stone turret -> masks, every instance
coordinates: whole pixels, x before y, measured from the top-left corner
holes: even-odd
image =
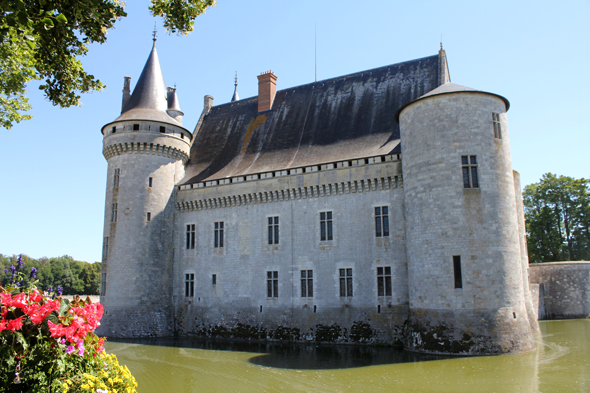
[[[487,354],[521,352],[534,349],[530,317],[526,303],[528,288],[524,283],[522,241],[523,231],[516,203],[522,200],[515,193],[506,114],[510,103],[503,97],[448,82],[402,108],[398,112],[403,151],[403,169],[407,239],[410,319],[410,332],[406,344],[409,349],[426,352],[466,352],[474,354]]]
[[[172,334],[173,324],[171,277],[173,260],[174,186],[184,175],[184,165],[187,161],[192,134],[181,125],[182,113],[176,99],[175,91],[167,91],[159,62],[154,38],[154,45],[131,96],[125,104],[122,114],[102,128],[103,140],[103,154],[108,162],[107,189],[106,194],[101,299],[105,312],[99,334],[117,337],[160,336]],[[171,92],[175,104],[170,105]]]

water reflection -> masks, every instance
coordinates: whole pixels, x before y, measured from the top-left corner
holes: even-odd
[[[476,392],[480,393],[495,392],[590,392],[590,320],[546,321],[541,323],[542,336],[537,336],[538,350],[524,354],[478,357],[459,357],[447,358],[422,356],[386,348],[373,348],[350,346],[253,344],[240,342],[219,342],[180,338],[117,341],[111,339],[106,346],[108,353],[115,353],[121,363],[127,365],[139,382],[139,393],[184,392],[376,392]]]
[[[402,363],[450,359],[450,356],[427,355],[408,352],[390,347],[372,347],[356,345],[347,345],[272,343],[261,343],[238,341],[207,340],[188,337],[170,337],[166,338],[128,339],[109,339],[110,342],[132,343],[141,345],[226,351],[234,351],[254,353],[262,353],[263,355],[255,356],[249,359],[250,363],[266,367],[306,370],[321,370],[351,368]]]

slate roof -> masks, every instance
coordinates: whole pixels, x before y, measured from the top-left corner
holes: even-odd
[[[131,96],[124,108],[120,116],[110,123],[104,126],[103,129],[114,122],[129,120],[152,120],[171,124],[179,127],[184,128],[178,121],[168,115],[167,111],[168,107],[167,99],[167,89],[161,69],[155,43],[155,39],[152,49]],[[179,108],[177,100],[175,104]]]
[[[182,184],[188,184],[210,180],[321,164],[396,153],[400,152],[399,126],[394,119],[397,110],[437,87],[439,79],[439,56],[436,55],[277,91],[271,111],[257,113],[257,96],[213,107],[205,117],[191,147],[190,158]]]
[[[493,95],[503,100],[506,106],[506,111],[508,111],[510,104],[508,100],[504,97],[494,93],[491,93],[463,86],[449,82],[448,82],[441,85],[435,89],[423,95],[414,101],[412,102],[418,101],[430,97],[438,95],[457,93],[483,93]],[[401,112],[404,108],[412,103],[410,102],[398,109],[395,115],[396,122],[400,121],[399,120],[399,116]]]

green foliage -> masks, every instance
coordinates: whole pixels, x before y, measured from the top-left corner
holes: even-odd
[[[528,249],[530,262],[541,262],[579,260],[590,260],[590,184],[588,179],[576,179],[565,176],[556,176],[548,172],[542,178],[540,182],[532,184],[526,186],[523,193],[527,234]]]
[[[34,267],[37,271],[38,288],[44,291],[51,287],[56,290],[58,286],[63,287],[63,295],[70,295],[83,294],[86,295],[99,295],[100,289],[100,283],[101,263],[89,263],[75,260],[70,256],[66,255],[58,258],[43,258],[36,260],[23,255],[23,260],[28,273]],[[0,283],[4,286],[8,285],[10,280],[10,276],[3,271],[16,263],[18,256],[12,256],[10,257],[0,254]],[[32,281],[29,277],[24,277],[24,284],[27,285]]]
[[[88,43],[106,43],[106,35],[109,29],[113,28],[116,21],[127,15],[124,9],[124,2],[120,0],[0,0],[0,127],[11,128],[13,124],[32,117],[23,113],[31,109],[26,96],[26,83],[32,80],[45,80],[38,88],[43,90],[47,99],[55,105],[66,107],[80,104],[80,94],[100,90],[105,86],[95,76],[86,73],[79,58],[88,53]],[[151,11],[154,16],[163,16],[164,25],[169,33],[187,34],[192,31],[195,18],[216,2],[213,0],[152,0]]]
[[[177,33],[185,35],[193,31],[194,20],[200,15],[204,13],[208,7],[215,5],[215,0],[152,0],[152,4],[149,8],[153,15],[157,15],[164,18],[164,27],[171,33]]]

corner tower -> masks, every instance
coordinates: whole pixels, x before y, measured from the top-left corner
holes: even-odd
[[[172,298],[173,231],[174,211],[174,186],[184,175],[184,165],[187,161],[192,134],[181,125],[182,115],[176,96],[175,89],[167,91],[158,58],[154,36],[154,44],[144,68],[130,97],[124,93],[122,114],[113,121],[103,126],[103,154],[108,162],[103,249],[101,303],[106,307],[99,334],[115,337],[163,336],[171,334],[173,321]],[[129,82],[126,76],[125,86],[129,91]]]
[[[397,111],[402,142],[409,287],[410,322],[406,345],[409,349],[423,352],[485,354],[520,352],[535,349],[527,308],[522,257],[518,215],[506,117],[509,104],[504,97],[447,82]]]

